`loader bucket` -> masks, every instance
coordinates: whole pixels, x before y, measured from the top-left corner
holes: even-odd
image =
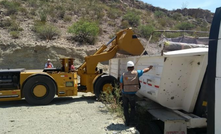
[[[144,52],[144,48],[143,46],[140,42],[136,35],[135,36],[132,30],[133,29],[127,29],[127,30],[123,32],[118,34],[120,36],[117,36],[118,40],[117,45],[119,45],[119,49],[118,53],[131,55],[135,55],[134,56],[142,54],[143,50]]]

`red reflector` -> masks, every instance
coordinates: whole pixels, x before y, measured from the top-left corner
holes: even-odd
[[[159,88],[159,86],[155,85],[156,88]]]
[[[142,83],[142,81],[139,82]]]
[[[16,92],[12,92],[12,94],[16,94]]]
[[[144,82],[142,83],[146,84],[148,83]]]
[[[152,86],[152,84],[147,84],[150,86]]]

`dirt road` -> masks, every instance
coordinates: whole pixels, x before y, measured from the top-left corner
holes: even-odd
[[[86,94],[80,94],[76,97],[62,98],[55,98],[49,105],[41,106],[30,106],[25,100],[10,102],[0,102],[0,134],[12,133],[21,134],[52,134],[50,133],[57,134],[117,134],[119,133],[124,134],[128,134],[137,133],[134,128],[125,127],[122,120],[109,113],[101,102],[95,101],[94,96],[88,93]]]

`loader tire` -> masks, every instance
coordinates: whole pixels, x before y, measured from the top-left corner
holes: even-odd
[[[56,85],[54,81],[49,77],[45,75],[35,75],[37,76],[33,76],[28,79],[23,87],[23,90],[24,96],[26,100],[29,104],[38,105],[44,105],[50,103],[53,99],[55,95],[56,89]]]
[[[97,81],[95,82],[94,89],[95,96],[98,98],[100,97],[101,93],[106,91],[109,90],[113,91],[116,86],[118,83],[116,78],[112,76],[108,75],[101,75],[103,76],[99,77]]]

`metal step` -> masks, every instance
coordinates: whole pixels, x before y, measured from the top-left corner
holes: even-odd
[[[18,95],[2,95],[4,96],[0,96],[0,98],[16,98],[20,96]]]

